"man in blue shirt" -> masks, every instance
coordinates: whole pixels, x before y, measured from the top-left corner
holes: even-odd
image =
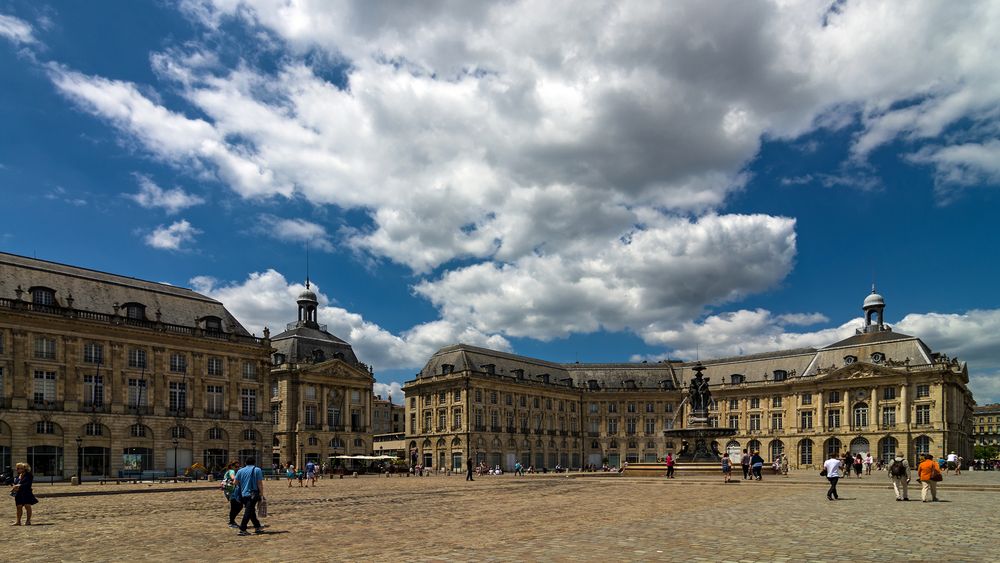
[[[235,477],[235,486],[240,495],[240,500],[245,508],[240,527],[239,536],[249,535],[247,528],[248,520],[254,524],[256,535],[264,532],[256,514],[256,505],[263,497],[263,474],[261,469],[255,465],[254,457],[248,457],[243,468],[237,471]]]
[[[308,487],[310,482],[313,487],[317,486],[316,485],[315,478],[315,474],[316,466],[314,462],[310,460],[306,465],[307,487]]]

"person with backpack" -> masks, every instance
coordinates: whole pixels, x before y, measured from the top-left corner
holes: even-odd
[[[222,482],[222,488],[224,495],[230,506],[228,527],[233,528],[238,528],[235,518],[243,508],[239,492],[236,487],[236,473],[240,467],[239,461],[233,461],[228,466]]]
[[[908,485],[910,481],[910,469],[907,461],[901,452],[897,452],[893,460],[889,466],[888,475],[892,482],[897,501],[909,501],[908,494]]]

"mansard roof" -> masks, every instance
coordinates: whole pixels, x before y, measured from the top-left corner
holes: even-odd
[[[340,358],[350,365],[358,364],[358,360],[350,344],[327,331],[324,325],[310,326],[306,323],[300,322],[290,324],[287,330],[272,337],[271,342],[275,352],[286,356],[286,360],[292,363],[300,363],[313,362],[317,360],[316,351],[322,352],[317,361],[322,361]]]
[[[186,288],[69,265],[0,252],[0,299],[16,299],[18,287],[26,292],[35,287],[43,287],[55,291],[56,307],[69,307],[71,295],[73,309],[112,315],[115,307],[134,302],[145,306],[147,320],[153,321],[158,311],[162,323],[191,327],[206,317],[220,318],[224,331],[249,337],[248,332],[221,302]],[[32,296],[26,295],[21,298],[29,302]]]

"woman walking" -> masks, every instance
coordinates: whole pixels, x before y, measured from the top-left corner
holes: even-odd
[[[827,497],[829,501],[840,500],[836,488],[837,483],[845,466],[843,461],[834,454],[824,463],[821,475],[825,476],[830,483],[830,487],[827,493]]]
[[[223,481],[223,490],[226,498],[229,502],[230,507],[228,524],[230,528],[238,528],[235,518],[243,508],[239,493],[236,489],[235,484],[235,475],[240,466],[239,461],[233,461],[228,466]]]
[[[943,480],[943,478],[939,463],[929,454],[923,454],[924,460],[917,466],[918,478],[922,486],[921,494],[922,502],[929,502],[928,496],[931,497],[930,501],[937,502],[937,482]]]
[[[293,463],[288,463],[286,467],[286,476],[289,488],[292,487],[292,482],[296,475],[295,467]]]
[[[18,526],[22,525],[22,511],[26,512],[26,518],[25,525],[31,525],[32,510],[32,506],[38,502],[37,498],[33,494],[32,487],[33,477],[30,466],[26,463],[17,463],[15,469],[16,475],[13,486],[11,490],[13,494],[16,507],[16,521],[14,525]]]
[[[856,477],[860,479],[861,477],[863,465],[863,461],[860,453],[857,453],[853,461],[853,466]]]
[[[729,483],[731,479],[731,475],[732,467],[731,460],[728,453],[724,453],[722,459],[722,472],[724,476],[724,483]]]

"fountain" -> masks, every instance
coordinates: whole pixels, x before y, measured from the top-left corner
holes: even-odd
[[[664,436],[680,440],[682,448],[674,454],[677,471],[685,473],[694,472],[720,471],[721,455],[717,439],[736,435],[737,429],[714,427],[709,423],[708,411],[713,402],[709,385],[709,378],[703,376],[704,367],[699,363],[694,366],[695,377],[691,380],[687,395],[678,410],[682,412],[684,403],[690,405],[690,414],[684,428],[664,430]],[[630,475],[651,475],[662,476],[665,472],[665,465],[661,463],[650,463],[628,464],[623,473]],[[739,465],[739,460],[734,460],[735,464]]]

